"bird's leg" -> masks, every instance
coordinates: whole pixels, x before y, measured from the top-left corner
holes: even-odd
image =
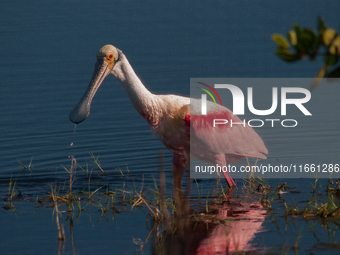
[[[232,193],[236,188],[236,184],[230,175],[228,171],[224,172],[223,170],[222,172],[223,174],[227,183],[229,188],[227,193],[226,196],[227,200],[231,195]],[[215,162],[216,160],[216,164],[218,164],[222,169],[226,164],[225,155],[216,155]]]
[[[189,168],[188,170],[189,174],[187,176],[187,186],[186,190],[185,197],[189,197],[190,195],[191,186],[190,171],[191,171],[190,166],[191,166],[190,163],[190,152],[188,151],[183,151],[184,156],[186,160],[188,168]]]
[[[237,187],[235,182],[234,181],[231,177],[229,173],[230,172],[223,172],[223,174],[227,182],[228,186],[228,190],[226,194],[226,199],[229,199],[233,192],[236,188]]]
[[[187,165],[187,161],[183,155],[179,155],[174,153],[173,155],[172,162],[173,170],[174,184],[173,182],[174,187],[174,191],[177,190],[181,192],[182,192],[181,182]]]
[[[172,160],[173,166],[173,181],[174,201],[178,218],[182,218],[183,214],[183,196],[182,192],[181,181],[188,163],[186,159],[183,155],[179,155],[174,153],[173,156]]]

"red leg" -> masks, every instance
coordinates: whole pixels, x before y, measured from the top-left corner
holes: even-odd
[[[228,185],[231,190],[234,190],[236,188],[236,184],[230,175],[228,171],[224,172],[222,171],[223,174]],[[221,168],[225,166],[226,166],[226,162],[225,157],[224,155],[216,155],[216,164],[218,164]]]

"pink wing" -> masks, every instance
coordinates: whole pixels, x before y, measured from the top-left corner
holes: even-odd
[[[190,123],[190,152],[194,157],[214,164],[218,162],[218,161],[225,164],[231,164],[247,156],[266,159],[265,154],[269,153],[268,152],[260,136],[245,122],[245,126],[242,121],[228,109],[220,105],[216,105],[209,101],[208,102],[208,110],[207,115],[201,115],[200,100],[191,99],[190,106],[190,116],[186,115],[185,117],[187,125]],[[216,124],[214,128],[214,120],[224,120],[217,123],[227,123],[225,124]],[[225,154],[225,161],[223,159]]]

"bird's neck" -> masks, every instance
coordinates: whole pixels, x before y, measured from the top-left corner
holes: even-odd
[[[116,65],[112,73],[120,82],[123,86],[127,94],[136,110],[146,119],[151,126],[156,126],[158,123],[160,117],[159,112],[158,102],[159,100],[158,96],[150,92],[144,85],[138,77],[127,59],[123,53],[121,53],[119,62]]]

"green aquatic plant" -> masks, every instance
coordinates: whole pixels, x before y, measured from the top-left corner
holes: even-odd
[[[326,77],[329,78],[340,78],[340,67],[339,63],[340,51],[340,36],[338,32],[332,28],[328,28],[323,18],[319,15],[317,22],[317,31],[309,28],[303,28],[296,24],[293,25],[293,29],[289,31],[287,37],[277,33],[272,35],[272,39],[277,45],[276,55],[283,60],[287,62],[293,62],[302,60],[308,57],[310,61],[314,61],[319,56],[323,56],[323,65],[315,77],[320,78]],[[320,85],[322,79],[315,79],[311,87],[313,89]]]
[[[28,166],[25,165],[17,159],[17,162],[24,168],[20,171],[25,171],[27,169],[32,173],[31,167],[32,165],[33,158],[32,156],[30,162]]]
[[[96,164],[94,165],[98,165],[97,166],[101,171],[102,174],[104,171],[100,165],[98,158],[99,160],[99,154],[96,158],[92,152],[91,151],[90,155],[93,161],[92,162]]]
[[[305,205],[303,209],[299,209],[299,208],[295,202],[289,207],[284,201],[285,209],[285,217],[292,215],[300,215],[305,218],[314,218],[319,217],[324,219],[328,218],[332,218],[336,220],[340,219],[340,202],[336,203],[334,199],[335,194],[333,189],[329,189],[330,183],[326,191],[327,198],[325,202],[321,201],[317,197],[318,194],[321,195],[321,192],[319,191],[318,178],[315,178],[314,183],[315,184],[311,184],[313,190],[309,199]]]
[[[17,180],[15,179],[14,181],[12,178],[12,173],[11,173],[8,189],[8,201],[11,202],[12,202],[13,198],[14,197],[18,194],[19,190],[16,188],[16,184]]]
[[[58,232],[58,239],[64,242],[65,234],[64,226],[68,220],[72,232],[73,221],[81,216],[85,210],[89,212],[85,214],[90,216],[93,209],[98,212],[98,218],[94,221],[94,225],[106,218],[108,222],[112,221],[119,222],[119,213],[138,210],[146,214],[146,221],[151,224],[149,236],[145,240],[134,238],[141,252],[152,235],[156,235],[159,242],[164,242],[167,235],[177,235],[183,232],[187,225],[191,223],[194,228],[205,224],[208,233],[211,229],[211,224],[225,224],[236,219],[230,219],[229,214],[233,214],[232,206],[237,198],[238,205],[252,201],[260,200],[273,220],[280,211],[284,211],[284,216],[287,222],[291,222],[293,215],[310,220],[321,220],[325,227],[329,227],[329,222],[335,222],[340,219],[340,205],[337,204],[336,199],[339,188],[339,180],[329,181],[326,196],[320,196],[320,191],[319,179],[315,178],[311,186],[312,190],[309,200],[303,204],[286,202],[281,193],[283,189],[290,190],[285,183],[268,185],[268,180],[263,179],[252,176],[244,180],[242,190],[236,190],[232,197],[228,200],[228,191],[222,182],[200,182],[196,180],[196,189],[192,190],[191,195],[182,200],[187,204],[176,203],[172,195],[166,192],[166,184],[164,168],[160,159],[160,165],[159,182],[155,177],[149,188],[144,182],[144,175],[141,183],[136,182],[124,171],[123,181],[113,187],[108,179],[104,186],[100,183],[105,176],[98,174],[99,182],[93,176],[93,169],[89,172],[87,167],[77,172],[78,162],[71,157],[71,166],[65,170],[68,174],[64,181],[57,181],[50,185],[50,189],[45,196],[39,195],[35,201],[37,207],[53,208],[53,213]],[[216,217],[213,212],[224,206],[232,208],[227,210],[229,217]],[[17,194],[17,180],[11,176],[8,194]],[[289,249],[299,250],[300,233],[296,238],[295,243]],[[280,208],[283,201],[284,208]],[[159,243],[160,247],[164,244]]]

